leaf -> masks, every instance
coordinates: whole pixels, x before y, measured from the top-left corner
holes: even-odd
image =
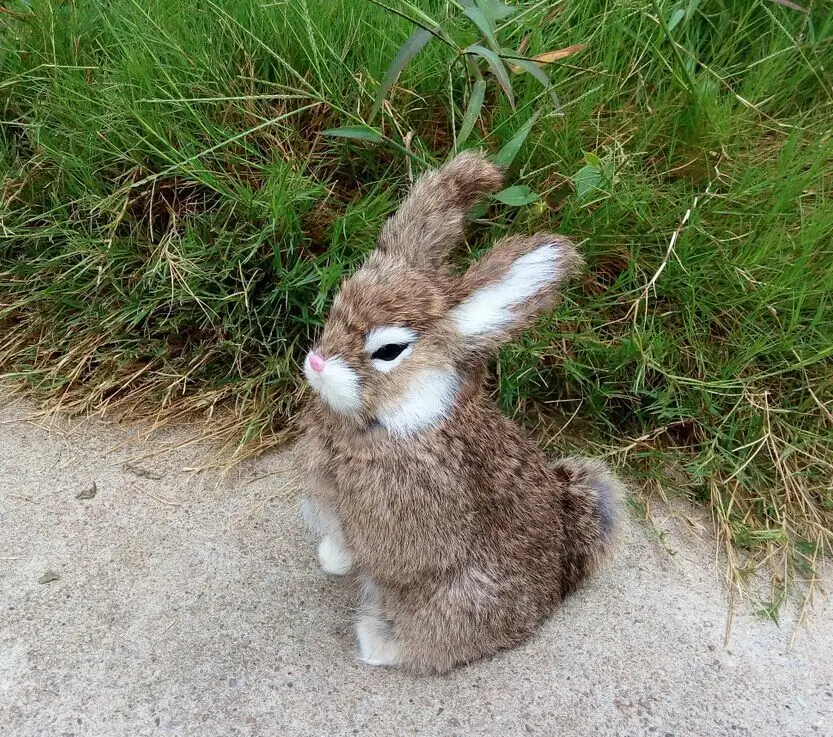
[[[539,200],[539,194],[535,192],[525,185],[515,185],[504,189],[494,195],[494,198],[503,203],[510,206],[523,206]]]
[[[549,93],[557,112],[563,115],[563,110],[551,80],[547,74],[536,64],[530,60],[524,59],[515,59],[513,64],[509,67],[519,71],[522,69],[526,71],[536,78]]]
[[[584,44],[576,44],[567,47],[542,53],[531,58],[532,61],[541,64],[546,64],[551,63],[571,55],[582,51],[588,47]]]
[[[405,6],[403,7],[413,14],[413,17],[399,9],[394,8],[377,0],[370,1],[389,12],[392,12],[416,25],[420,25],[424,28],[439,28],[439,22],[423,11],[419,4],[415,4],[406,0],[402,0],[396,5]],[[440,30],[440,35],[446,38],[448,37]]]
[[[376,95],[368,120],[373,122],[390,90],[397,80],[404,68],[425,46],[434,36],[432,32],[423,28],[417,28],[401,46],[386,71],[382,82]]]
[[[82,500],[86,500],[91,499],[95,497],[97,493],[97,486],[94,480],[90,487],[80,491],[76,494],[76,498]]]
[[[589,166],[594,167],[601,170],[602,164],[600,157],[594,153],[590,152],[584,152],[584,160]]]
[[[60,576],[55,572],[48,569],[38,580],[38,584],[45,584],[59,580]]]
[[[590,164],[586,164],[574,175],[574,184],[578,200],[582,201],[594,190],[599,189],[601,183],[603,178],[600,169]]]
[[[797,11],[807,14],[809,10],[795,3],[790,0],[772,0],[772,2]]]
[[[465,142],[472,131],[480,114],[483,104],[486,87],[486,82],[481,79],[474,83],[466,110],[461,125],[456,144],[459,148]]]
[[[509,142],[503,146],[493,160],[496,165],[506,167],[510,166],[516,157],[526,139],[534,124],[540,116],[541,111],[537,111],[521,128]]]
[[[518,8],[508,6],[498,0],[476,0],[476,3],[486,14],[495,19],[500,20],[504,19],[513,14]]]
[[[368,126],[349,126],[347,127],[341,127],[324,130],[319,132],[319,135],[333,137],[340,137],[361,140],[371,141],[375,143],[380,143],[385,140],[380,133],[374,129]]]
[[[496,52],[500,52],[500,47],[495,36],[493,25],[481,9],[475,8],[466,8],[463,12],[477,27],[485,37],[491,48]]]
[[[128,462],[123,465],[124,470],[128,471],[136,476],[153,480],[160,480],[164,478],[163,475],[129,462]]]
[[[669,18],[667,25],[669,31],[673,30],[679,22],[685,18],[686,14],[685,9],[679,7],[674,10]]]
[[[474,44],[463,50],[463,54],[474,54],[486,60],[502,88],[507,97],[511,107],[514,109],[514,97],[507,70],[501,58],[494,52],[480,45]]]

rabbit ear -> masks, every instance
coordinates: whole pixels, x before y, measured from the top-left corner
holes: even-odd
[[[559,284],[580,267],[582,260],[571,241],[559,235],[540,233],[532,236],[509,237],[499,240],[490,252],[472,265],[459,281],[459,301],[451,311],[450,316],[468,348],[476,350],[492,350],[529,326],[537,316],[551,307],[557,294]]]
[[[487,160],[482,152],[468,151],[457,156],[439,169],[422,175],[416,182],[398,210],[385,224],[380,235],[377,253],[400,258],[413,265],[424,267],[438,266],[450,250],[463,239],[467,213],[481,197],[500,188],[502,180],[502,171]]]

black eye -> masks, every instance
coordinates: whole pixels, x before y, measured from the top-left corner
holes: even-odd
[[[386,361],[391,361],[398,357],[408,346],[408,342],[401,344],[388,344],[379,348],[372,354],[371,358]]]

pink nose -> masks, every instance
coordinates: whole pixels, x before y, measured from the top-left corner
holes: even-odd
[[[314,352],[310,354],[309,361],[311,367],[314,371],[319,372],[323,371],[326,365],[326,362],[324,358],[318,354]]]

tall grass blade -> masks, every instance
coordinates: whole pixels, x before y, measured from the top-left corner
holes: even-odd
[[[436,32],[419,27],[413,32],[400,48],[386,71],[382,82],[376,95],[373,106],[368,117],[368,122],[372,123],[378,114],[385,99],[405,67],[427,44],[436,34]]]
[[[533,126],[540,116],[541,112],[539,111],[534,114],[528,120],[508,143],[504,145],[493,159],[494,163],[505,168],[510,166],[515,159],[528,136]]]
[[[486,83],[484,79],[479,79],[474,83],[457,138],[456,144],[458,148],[464,144],[473,130],[476,123],[479,118],[483,103],[486,89]]]
[[[560,101],[549,76],[534,62],[527,59],[513,58],[513,66],[517,66],[518,70],[523,70],[527,72],[537,80],[548,92],[553,102],[557,114],[564,115]]]
[[[368,0],[373,4],[425,30],[436,34],[437,38],[456,50],[459,50],[459,48],[436,20],[423,11],[420,7],[412,3],[403,1],[401,4],[405,6],[413,15],[410,15],[379,0]]]
[[[782,6],[805,14],[810,13],[808,9],[795,3],[790,0],[770,0],[773,2]]]
[[[482,33],[492,50],[496,53],[500,53],[500,46],[495,35],[495,30],[493,25],[482,10],[478,8],[466,8],[463,12],[477,27]]]
[[[476,55],[486,60],[491,70],[501,86],[512,108],[514,109],[515,103],[512,85],[505,65],[503,61],[495,52],[480,45],[474,44],[463,50],[463,53],[469,55]]]
[[[322,130],[318,135],[330,137],[339,137],[358,140],[370,141],[376,143],[382,143],[385,139],[378,131],[368,126],[348,126]]]

